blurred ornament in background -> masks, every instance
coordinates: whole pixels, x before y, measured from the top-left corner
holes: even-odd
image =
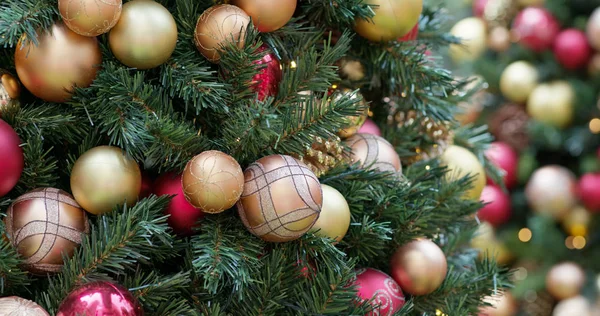
[[[596,316],[592,314],[590,303],[585,297],[579,295],[577,296],[563,300],[556,305],[553,311],[552,316]]]
[[[490,130],[496,139],[510,145],[514,149],[518,152],[526,148],[529,143],[528,125],[529,121],[529,117],[523,107],[515,104],[505,104],[492,114],[489,122]]]
[[[230,4],[234,5],[240,8],[251,17],[254,25],[259,31],[264,33],[278,30],[290,21],[295,11],[297,4],[297,0],[280,0],[276,1],[266,0],[231,0]]]
[[[256,62],[257,65],[265,65],[255,76],[254,74],[252,85],[253,89],[258,95],[257,99],[262,101],[267,97],[275,97],[278,92],[279,84],[282,78],[282,68],[280,63],[275,54],[269,50],[266,46],[263,46],[258,50],[265,53],[261,59]]]
[[[14,130],[11,125],[0,119],[0,197],[2,197],[12,190],[18,182],[21,176],[24,166],[24,154],[22,148],[20,147],[21,141],[18,134]]]
[[[460,39],[462,44],[451,44],[449,48],[449,55],[456,64],[461,64],[467,62],[471,62],[482,56],[487,47],[487,35],[485,21],[476,17],[468,17],[456,23],[451,29],[450,34]]]
[[[569,170],[564,167],[556,165],[549,165],[538,169],[534,172],[526,186],[525,192],[529,205],[536,213],[548,215],[556,219],[562,219],[576,204],[576,180],[574,175]]]
[[[517,14],[516,18],[514,19],[511,31],[512,31],[515,37],[520,44],[536,52],[540,52],[551,48],[560,30],[560,26],[557,20],[547,9],[540,7],[527,7]]]
[[[467,176],[473,177],[470,188],[465,191],[465,198],[475,201],[478,201],[485,186],[486,182],[486,175],[483,167],[477,156],[467,149],[454,145],[450,145],[440,157],[441,165],[446,166],[448,170],[446,177],[448,181],[455,181]]]
[[[351,157],[352,163],[359,163],[360,168],[369,169],[373,169],[382,172],[390,172],[399,176],[402,174],[402,167],[400,159],[394,148],[388,141],[381,137],[370,134],[361,134],[359,133],[347,139],[343,142],[351,149]]]
[[[356,272],[356,278],[352,284],[357,287],[357,295],[360,300],[367,301],[372,299],[371,304],[375,309],[364,316],[391,316],[398,312],[405,305],[405,297],[403,292],[399,285],[388,275],[381,271],[370,268],[358,269]]]
[[[480,308],[478,316],[513,316],[517,314],[518,310],[517,303],[514,298],[510,292],[507,291],[500,294],[495,295],[484,298],[484,302],[491,304],[491,306],[485,306]]]
[[[339,70],[340,77],[343,79],[347,79],[351,81],[359,81],[365,78],[366,70],[363,64],[359,60],[353,59],[349,57],[342,57],[337,63]]]
[[[562,300],[574,297],[580,294],[580,292],[585,282],[586,277],[582,268],[574,262],[565,262],[554,265],[549,271],[546,276],[546,289],[552,296],[558,300]]]
[[[520,301],[521,309],[524,313],[524,315],[531,316],[548,316],[552,313],[555,303],[555,301],[551,295],[545,291],[536,292],[532,290],[533,295],[526,295],[524,299]]]
[[[600,173],[587,173],[582,176],[579,180],[577,185],[577,189],[578,197],[589,211],[597,213],[600,212]]]
[[[197,48],[203,56],[207,58],[210,62],[218,63],[220,59],[220,50],[231,41],[236,44],[238,48],[242,48],[245,44],[245,38],[247,26],[250,22],[250,17],[241,9],[232,5],[224,4],[222,5],[216,5],[211,7],[202,13],[197,22],[194,34],[194,41]]]
[[[510,196],[495,185],[486,185],[483,190],[480,198],[483,203],[487,203],[477,213],[478,218],[491,224],[496,228],[509,221],[512,213],[511,206]]]
[[[600,75],[600,53],[595,53],[590,59],[590,60],[587,67],[588,73],[592,76],[598,76],[599,73]]]
[[[479,258],[482,260],[486,258],[492,258],[496,260],[498,264],[503,265],[507,264],[512,260],[513,256],[505,245],[496,237],[494,228],[489,222],[481,222],[471,241],[471,246],[479,251]]]
[[[501,53],[506,51],[510,48],[511,44],[511,38],[510,31],[504,27],[497,26],[499,27],[495,27],[489,32],[487,44],[490,49],[496,52],[500,52]]]
[[[554,82],[539,84],[532,92],[527,103],[527,112],[532,118],[540,122],[559,128],[564,128],[571,124],[574,114],[575,92],[570,84],[566,81],[554,81]]]
[[[589,44],[585,35],[582,31],[575,29],[567,29],[560,32],[556,38],[553,49],[555,57],[563,67],[570,70],[574,70],[587,66],[592,54],[592,49]]]
[[[515,0],[489,0],[485,6],[483,14],[483,17],[489,27],[498,27],[507,28],[514,17],[518,10],[517,4]]]
[[[323,205],[319,217],[316,222],[310,230],[310,232],[314,232],[318,236],[327,237],[333,239],[335,239],[336,243],[341,241],[346,234],[349,228],[351,220],[351,215],[349,206],[344,196],[339,191],[332,187],[324,184],[321,185],[323,192]]]
[[[58,0],[58,6],[59,12],[63,21],[68,28],[79,35],[91,37],[97,36],[108,32],[119,20],[122,10],[122,0]]]
[[[571,236],[587,236],[588,232],[589,225],[591,220],[591,215],[584,207],[580,206],[576,206],[570,211],[566,214],[562,221],[562,225],[566,232]]]
[[[367,0],[366,4],[375,5],[371,7],[376,14],[371,20],[360,19],[356,19],[354,27],[355,31],[361,36],[371,41],[375,42],[396,40],[397,38],[402,37],[409,33],[418,22],[423,8],[422,0]]]
[[[126,288],[110,282],[102,281],[98,281],[82,285],[71,292],[61,303],[58,310],[57,316],[93,315],[128,316],[144,316],[143,310],[139,303]]]
[[[50,314],[40,306],[34,302],[29,300],[24,299],[16,296],[9,296],[0,298],[0,315],[7,316],[50,316]]]
[[[426,239],[416,239],[398,248],[392,256],[390,263],[390,273],[393,278],[400,286],[404,292],[417,296],[429,294],[434,291],[441,285],[445,278],[447,273],[447,265],[446,256],[439,246],[430,240]]]
[[[500,169],[504,172],[503,178],[505,186],[509,189],[513,188],[517,183],[517,171],[519,160],[518,154],[507,144],[503,142],[492,142],[490,146],[485,152],[486,157],[490,160],[491,163]],[[491,181],[490,179],[487,180]]]
[[[292,156],[307,165],[307,166],[318,178],[339,164],[345,161],[344,150],[341,139],[337,136],[331,139],[327,140],[320,137],[314,137],[314,143],[307,145],[303,154],[292,154]]]
[[[507,66],[502,73],[500,80],[500,89],[504,97],[510,101],[518,103],[525,103],[534,89],[538,86],[539,77],[537,69],[531,64],[525,61],[516,61]]]
[[[381,136],[381,131],[380,129],[374,121],[368,118],[359,130],[358,133],[369,134],[375,135],[377,136]]]
[[[355,101],[358,105],[362,109],[359,115],[355,116],[347,116],[345,119],[345,124],[344,128],[337,133],[342,139],[350,137],[357,133],[362,126],[365,122],[368,116],[369,108],[367,103],[364,99],[358,90],[355,91],[347,88],[341,88],[334,91],[333,101],[339,101],[343,96],[347,96],[348,99]]]
[[[491,95],[487,90],[489,88],[489,84],[480,76],[473,76],[467,79],[468,82],[452,93],[463,100],[457,104],[458,110],[454,118],[462,125],[470,124],[476,122],[488,101]],[[457,78],[456,83],[461,84],[461,78]],[[473,94],[465,100],[464,98],[470,94]],[[479,90],[473,93],[474,89],[479,89]]]
[[[18,79],[7,71],[0,68],[0,118],[4,109],[19,106],[19,100],[21,89]]]
[[[199,227],[199,221],[203,218],[205,213],[201,210],[195,207],[186,200],[182,186],[182,176],[171,173],[166,173],[156,179],[156,180],[153,186],[153,193],[158,196],[167,195],[172,195],[173,197],[167,206],[164,211],[165,215],[169,215],[167,222],[176,234],[184,236],[193,234],[194,228]]]
[[[545,2],[545,0],[517,0],[518,4],[522,7],[537,6],[543,6]]]
[[[476,18],[477,17],[483,18],[484,16],[485,10],[488,3],[494,0],[473,0],[472,6],[473,14]]]
[[[586,34],[590,44],[595,50],[600,51],[600,7],[597,7],[590,16],[588,22],[586,29]]]

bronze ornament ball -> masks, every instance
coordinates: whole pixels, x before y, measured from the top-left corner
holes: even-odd
[[[423,4],[422,0],[369,0],[364,3],[374,5],[373,8],[375,15],[372,20],[356,19],[354,29],[360,36],[374,42],[387,41],[395,40],[404,36],[412,30],[418,22],[423,8]]]
[[[371,134],[358,133],[346,140],[345,143],[351,150],[351,157],[352,163],[359,163],[361,168],[368,168],[384,172],[390,172],[398,174],[402,174],[402,165],[399,157],[393,146],[382,137]]]
[[[250,232],[266,241],[273,242],[284,242],[294,240],[300,237],[312,227],[318,218],[323,202],[323,195],[321,186],[318,179],[312,171],[305,165],[292,157],[284,155],[271,155],[262,158],[250,165],[244,172],[245,179],[244,190],[240,200],[237,204],[239,215],[243,223]]]
[[[469,175],[474,177],[471,188],[465,192],[465,198],[478,201],[486,183],[486,175],[483,166],[478,158],[470,151],[462,147],[454,145],[450,145],[445,151],[440,158],[442,165],[447,167],[448,171],[446,174],[446,178],[450,181],[454,181],[466,176]]]
[[[122,0],[58,0],[58,6],[59,12],[63,21],[67,27],[77,34],[90,37],[97,36],[108,32],[119,20],[122,10]]]
[[[279,29],[289,22],[293,15],[297,4],[297,0],[279,0],[275,1],[269,0],[232,0],[231,4],[240,8],[250,16],[255,27],[261,32],[272,32]]]
[[[332,187],[321,183],[323,194],[323,205],[319,217],[313,226],[310,231],[315,233],[316,235],[333,239],[337,242],[340,242],[346,234],[350,226],[351,218],[350,208],[344,196],[339,191]]]
[[[63,264],[63,254],[68,257],[72,257],[75,249],[82,243],[82,233],[89,233],[89,224],[85,212],[69,193],[53,188],[44,188],[29,192],[17,198],[8,209],[5,220],[7,237],[24,259],[23,268],[28,271],[37,274],[55,273],[61,271]]]

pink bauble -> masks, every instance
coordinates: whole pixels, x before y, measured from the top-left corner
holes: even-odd
[[[539,52],[543,51],[552,47],[554,41],[560,30],[560,25],[554,16],[546,9],[539,7],[528,7],[521,11],[517,16],[513,22],[512,31],[517,37],[520,43],[526,47],[534,51]]]
[[[473,3],[473,15],[477,17],[484,17],[486,7],[490,0],[474,0]]]
[[[164,195],[175,195],[165,210],[165,214],[170,215],[168,219],[168,223],[175,233],[182,235],[189,235],[193,233],[193,228],[197,227],[199,219],[203,218],[204,214],[201,210],[194,207],[186,200],[183,191],[181,181],[181,175],[175,175],[172,173],[167,173],[158,178],[154,184],[154,192],[157,196]]]
[[[579,198],[584,205],[589,211],[593,212],[600,213],[600,173],[589,173],[584,175],[579,179],[577,187],[577,191]]]
[[[374,297],[372,301],[373,307],[378,306],[378,308],[367,314],[369,316],[390,316],[399,311],[405,303],[405,297],[399,285],[388,275],[376,269],[367,268],[358,270],[354,284],[357,285],[359,298],[363,300],[369,300]]]
[[[367,119],[363,125],[358,131],[358,133],[362,133],[371,134],[378,136],[381,136],[381,132],[379,128],[371,119]]]
[[[592,49],[589,44],[585,34],[583,32],[576,29],[567,29],[558,34],[554,43],[554,54],[559,63],[565,67],[566,69],[575,70],[587,65],[592,55]]]
[[[18,135],[8,123],[0,119],[0,197],[5,195],[14,188],[21,176],[24,165],[24,158],[23,151],[20,147],[21,142]]]
[[[419,30],[419,23],[417,23],[406,35],[398,39],[398,41],[404,42],[405,41],[412,41],[417,39],[418,38]]]
[[[486,157],[496,166],[504,171],[503,179],[506,186],[509,189],[513,188],[517,183],[518,156],[516,152],[511,146],[503,142],[493,142],[490,147],[485,153]],[[488,178],[488,183],[492,183],[491,179]]]
[[[279,60],[277,58],[274,53],[271,52],[264,46],[258,50],[262,53],[267,53],[255,63],[259,65],[265,65],[253,78],[254,85],[253,89],[258,95],[258,100],[263,100],[267,97],[273,97],[277,95],[278,89],[282,76],[282,71]]]
[[[506,223],[510,219],[511,213],[511,203],[509,195],[502,191],[499,187],[492,185],[488,185],[484,187],[481,196],[482,203],[487,203],[478,213],[479,220],[486,221],[496,227]]]
[[[72,291],[62,302],[58,310],[57,316],[72,316],[79,315],[102,316],[141,316],[144,314],[141,307],[135,298],[131,295],[127,289],[119,285],[109,282],[101,281],[86,284]]]

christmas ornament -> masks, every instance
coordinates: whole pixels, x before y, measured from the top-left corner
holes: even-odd
[[[591,220],[591,215],[584,207],[580,206],[576,206],[566,214],[562,221],[562,225],[567,233],[571,236],[586,236],[588,232],[588,228]]]
[[[567,69],[573,70],[581,68],[587,65],[592,55],[592,49],[588,43],[586,36],[583,32],[576,29],[567,29],[560,32],[557,36],[553,47],[554,55],[561,65]]]
[[[517,153],[507,144],[503,142],[494,142],[489,146],[491,147],[486,150],[485,154],[492,164],[493,164],[504,172],[503,178],[505,186],[509,189],[513,188],[517,183],[517,174],[518,162],[519,158]]]
[[[525,149],[529,143],[529,136],[527,127],[529,122],[529,117],[523,108],[524,107],[514,104],[505,104],[491,115],[491,119],[489,123],[491,132],[497,140],[509,144],[514,150],[519,151]]]
[[[457,180],[466,176],[470,176],[473,177],[471,186],[465,193],[465,198],[477,201],[479,200],[481,193],[486,183],[486,177],[484,169],[478,158],[470,151],[462,147],[451,144],[441,156],[440,159],[443,165],[447,166],[448,170],[446,176],[451,181]]]
[[[17,198],[8,209],[5,220],[7,237],[23,258],[23,268],[35,274],[42,274],[59,272],[63,265],[63,256],[72,257],[75,249],[82,243],[82,233],[88,234],[89,226],[86,214],[68,192],[52,188],[33,190]]]
[[[335,137],[326,141],[320,137],[314,137],[314,140],[312,144],[306,145],[305,152],[301,155],[291,155],[303,163],[318,177],[326,173],[341,162],[345,161],[344,152],[344,148],[339,137]]]
[[[579,180],[577,185],[577,189],[578,197],[588,210],[592,212],[600,212],[600,173],[587,173],[582,176]]]
[[[521,7],[538,6],[543,6],[545,1],[546,0],[518,0],[518,2]]]
[[[319,217],[313,226],[310,231],[319,236],[331,238],[336,240],[336,242],[340,242],[348,231],[351,219],[351,215],[349,206],[346,200],[342,194],[334,188],[327,185],[322,184],[323,200],[323,205]]]
[[[551,295],[544,291],[542,291],[537,293],[533,292],[531,293],[535,294],[536,299],[532,301],[524,300],[520,302],[521,308],[524,312],[524,315],[539,316],[546,316],[551,315],[555,304],[555,300],[553,299]]]
[[[510,48],[511,44],[510,31],[504,27],[499,26],[493,28],[490,32],[487,39],[487,46],[492,50],[496,52],[505,52]]]
[[[137,301],[126,288],[116,284],[104,281],[99,281],[85,284],[71,292],[62,302],[58,310],[57,316],[92,315],[129,316],[143,316],[143,310]]]
[[[496,260],[499,265],[506,265],[511,261],[513,257],[509,250],[501,241],[496,238],[493,226],[487,222],[481,222],[471,241],[471,247],[479,251],[479,257],[482,261],[487,258]]]
[[[12,316],[50,316],[50,314],[40,306],[34,302],[29,300],[24,299],[16,296],[6,297],[0,298],[0,309],[1,315]]]
[[[508,222],[511,215],[511,203],[509,195],[496,186],[492,185],[486,185],[483,190],[480,198],[483,203],[487,203],[477,213],[480,220],[488,222],[494,226],[497,227]]]
[[[295,11],[297,3],[297,0],[279,0],[275,2],[268,0],[232,0],[231,4],[240,8],[250,16],[256,28],[261,32],[271,32],[279,29],[289,22]]]
[[[230,156],[220,151],[206,151],[194,157],[187,165],[183,173],[182,185],[184,194],[186,199],[190,204],[206,213],[220,213],[234,206],[239,199],[243,191],[244,185],[244,177],[243,172],[238,162]]]
[[[143,172],[142,175],[142,182],[139,197],[141,199],[149,197],[152,193],[153,189],[152,186],[153,180],[149,177],[147,173]]]
[[[261,59],[255,63],[259,65],[265,65],[265,67],[259,70],[259,72],[254,76],[252,85],[254,90],[258,95],[258,100],[262,101],[267,97],[274,97],[278,94],[278,89],[282,76],[282,69],[279,61],[274,53],[270,52],[267,48],[263,46],[258,50],[265,53]]]
[[[493,28],[498,27],[507,27],[517,12],[518,7],[515,2],[515,0],[490,0],[488,1],[477,1],[477,8],[473,7],[479,11],[477,13],[481,12],[480,18],[483,18],[489,27]]]
[[[402,167],[400,159],[393,146],[383,138],[372,134],[361,134],[359,133],[347,139],[344,143],[351,149],[351,159],[352,163],[359,163],[361,168],[365,168],[377,170],[383,172],[389,172],[400,175],[402,172]]]
[[[127,66],[139,69],[149,69],[154,68],[164,63],[169,59],[175,48],[177,41],[177,26],[173,17],[169,11],[159,3],[152,1],[130,1],[123,5],[121,17],[118,22],[109,32],[109,40],[110,48],[116,58],[121,62]]]
[[[409,41],[413,41],[417,39],[418,38],[419,30],[419,23],[417,23],[407,34],[402,37],[398,39],[398,41],[403,42]]]
[[[321,210],[323,199],[321,186],[316,176],[309,170],[307,166],[292,157],[283,155],[271,155],[260,159],[252,164],[244,171],[245,181],[243,194],[237,205],[239,214],[243,223],[250,232],[266,241],[275,242],[284,242],[299,238],[313,226],[317,219]]]
[[[447,265],[446,258],[442,250],[434,243],[427,239],[417,239],[406,244],[396,250],[391,259],[390,265],[391,275],[404,291],[412,295],[425,295],[433,292],[441,285],[445,278],[447,273]]]
[[[77,34],[90,37],[97,36],[108,32],[118,22],[121,15],[122,7],[122,0],[58,0],[58,6],[59,12],[63,21],[67,27]]]
[[[197,22],[194,34],[195,45],[202,55],[212,62],[217,63],[220,59],[220,49],[229,42],[232,41],[240,48],[244,46],[246,30],[251,18],[241,9],[235,6],[225,4],[211,7],[202,13]]]
[[[483,18],[484,16],[486,7],[490,1],[491,0],[473,0],[472,6],[473,16]]]
[[[20,39],[15,52],[15,65],[19,79],[28,90],[37,97],[49,102],[65,102],[72,96],[74,86],[82,88],[88,87],[96,77],[102,57],[97,38],[81,36],[68,29],[63,23],[56,23],[51,28],[51,33],[37,33],[37,45],[27,39],[25,33]]]
[[[402,308],[405,303],[405,297],[400,286],[390,276],[379,270],[368,268],[365,269],[358,269],[356,272],[356,278],[352,284],[357,287],[358,291],[357,295],[360,300],[366,301],[372,299],[371,304],[374,310],[364,316],[392,316]]]
[[[454,118],[462,125],[465,125],[473,123],[478,119],[484,107],[488,102],[491,97],[490,93],[486,91],[489,86],[481,76],[473,76],[469,78],[457,78],[455,81],[456,85],[461,87],[453,91],[452,95],[457,97],[461,100],[465,100],[458,103],[458,110]],[[479,89],[477,92],[473,93],[474,89]],[[447,133],[449,137],[451,135]],[[469,97],[467,96],[473,94]]]
[[[14,188],[21,176],[24,165],[24,156],[23,151],[20,146],[21,142],[17,134],[8,123],[0,119],[0,197],[5,195]]]
[[[509,65],[502,73],[500,81],[500,89],[504,97],[513,102],[520,103],[524,103],[538,84],[538,78],[539,78],[537,69],[529,63],[524,61],[517,61]]]
[[[526,186],[525,193],[529,204],[535,212],[549,215],[555,218],[560,219],[576,205],[576,198],[575,194],[576,188],[575,176],[566,168],[556,165],[550,165],[538,169],[534,172]]]
[[[348,57],[342,57],[337,63],[339,70],[340,78],[352,81],[358,81],[362,80],[365,76],[366,71],[364,65],[358,60],[352,59]]]
[[[574,113],[575,92],[569,83],[565,81],[553,81],[555,82],[546,83],[538,85],[532,92],[527,103],[527,112],[532,118],[544,123],[560,128],[565,128],[571,123]]]
[[[93,214],[98,215],[112,211],[117,205],[126,203],[129,206],[133,206],[137,201],[141,186],[141,172],[136,162],[132,159],[124,154],[120,148],[108,146],[100,146],[91,149],[78,158],[73,167],[70,180],[71,185],[71,189],[76,200],[85,210]]]
[[[375,11],[375,15],[372,20],[356,19],[354,28],[357,33],[368,40],[376,42],[385,41],[391,41],[408,34],[418,21],[423,8],[422,0],[369,0],[364,4],[376,5],[371,8]]]
[[[520,44],[536,52],[540,52],[545,50],[551,48],[560,30],[560,25],[554,16],[546,9],[539,7],[528,7],[519,12],[514,21],[513,20],[512,30]]]
[[[377,125],[374,121],[368,118],[362,126],[358,131],[358,133],[365,134],[371,134],[377,136],[382,136],[381,131]]]
[[[592,314],[592,310],[590,304],[585,297],[579,295],[574,297],[560,301],[555,307],[553,311],[552,316],[597,316],[599,315]]]
[[[165,210],[165,214],[170,216],[167,220],[168,223],[175,233],[183,236],[190,235],[194,232],[194,228],[198,226],[198,221],[204,217],[204,213],[199,209],[195,207],[186,200],[182,186],[182,176],[170,173],[166,173],[157,179],[154,184],[154,194],[158,196],[167,195],[172,195],[173,197]]]
[[[356,134],[365,122],[368,116],[369,109],[367,104],[360,92],[345,88],[341,88],[336,91],[333,98],[334,101],[338,101],[345,95],[347,95],[349,99],[357,102],[359,106],[362,110],[360,116],[349,116],[345,118],[345,128],[344,128],[338,132],[338,136],[344,139]]]
[[[450,56],[454,62],[458,64],[473,61],[480,57],[485,51],[487,47],[486,42],[487,38],[487,34],[485,22],[481,19],[476,17],[469,17],[460,21],[453,26],[450,33],[461,40],[461,44],[451,44],[449,50]]]
[[[548,272],[546,276],[546,288],[549,293],[558,300],[561,300],[577,296],[580,292],[585,282],[585,274],[582,268],[574,262],[563,262],[552,267]]]
[[[590,58],[590,62],[589,62],[587,67],[588,73],[592,76],[598,76],[599,73],[600,75],[600,53],[596,53]]]
[[[592,13],[589,18],[586,30],[587,39],[589,40],[589,44],[596,50],[600,50],[600,7],[597,7]]]
[[[8,72],[0,68],[0,117],[4,109],[13,107],[18,106],[18,99],[20,95],[20,85],[18,79],[16,78]]]
[[[502,292],[504,293],[484,298],[484,301],[492,306],[487,306],[480,308],[478,316],[515,316],[518,310],[516,301],[510,292]]]

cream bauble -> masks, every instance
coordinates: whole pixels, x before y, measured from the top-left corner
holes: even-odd
[[[454,44],[450,46],[449,51],[450,56],[455,63],[461,63],[473,61],[482,56],[482,54],[487,50],[487,42],[486,25],[484,20],[476,17],[469,17],[460,21],[454,25],[450,32],[452,35],[461,39],[461,44]]]

